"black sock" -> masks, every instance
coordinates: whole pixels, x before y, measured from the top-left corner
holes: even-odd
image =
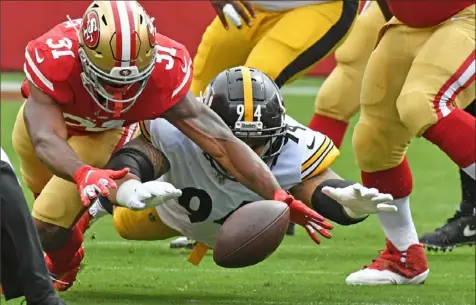
[[[460,172],[462,195],[462,201],[459,208],[460,212],[464,214],[469,214],[476,215],[476,183],[474,179],[473,179],[462,170],[460,168]],[[475,117],[476,111],[476,101],[474,101],[464,110]]]

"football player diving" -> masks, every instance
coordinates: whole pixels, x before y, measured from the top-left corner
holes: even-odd
[[[345,39],[355,20],[358,10],[358,0],[335,1],[319,0],[297,1],[293,0],[265,1],[252,1],[242,0],[238,1],[218,0],[209,1],[217,15],[204,32],[193,61],[194,71],[191,90],[197,97],[215,77],[223,70],[241,65],[254,68],[263,72],[273,79],[280,88],[304,76],[310,69],[332,53]],[[294,235],[294,226],[290,225],[287,235]]]
[[[57,290],[67,290],[73,283],[84,255],[82,246],[83,235],[89,224],[89,213],[84,213],[98,194],[107,195],[116,185],[114,180],[126,176],[128,169],[121,167],[113,171],[102,168],[110,158],[112,153],[120,148],[134,136],[138,121],[163,117],[197,144],[241,183],[265,198],[288,202],[294,220],[308,228],[309,234],[315,235],[315,229],[330,237],[324,228],[330,228],[321,216],[282,190],[266,164],[246,145],[235,137],[226,124],[208,106],[197,102],[190,90],[192,75],[192,62],[184,46],[171,39],[156,32],[152,19],[136,1],[93,1],[81,19],[70,20],[57,25],[41,36],[30,41],[26,47],[24,68],[26,79],[22,87],[22,94],[27,99],[17,116],[13,133],[13,146],[20,159],[22,178],[36,197],[32,212],[49,271],[53,276]]]
[[[106,168],[112,170],[127,167],[131,169],[127,177],[118,181],[118,191],[112,191],[108,197],[101,196],[89,210],[94,217],[104,216],[107,212],[113,215],[114,227],[123,238],[133,240],[160,240],[182,235],[199,242],[191,254],[191,262],[198,264],[206,249],[214,246],[216,234],[226,219],[235,211],[245,204],[262,199],[260,195],[249,190],[224,168],[219,160],[204,151],[179,130],[164,119],[141,122],[142,135],[130,142],[113,155]],[[223,119],[234,135],[249,146],[269,167],[282,188],[319,213],[342,225],[351,225],[363,221],[368,214],[380,211],[396,211],[395,207],[387,204],[393,196],[381,193],[376,189],[368,189],[355,182],[342,179],[329,168],[339,154],[331,140],[323,134],[310,130],[286,115],[282,97],[278,86],[267,76],[259,70],[245,67],[235,67],[222,72],[213,80],[198,103],[210,108]],[[292,212],[291,221],[304,226],[309,231],[308,224],[320,231],[323,236],[327,236],[328,232],[320,230],[330,227],[324,221],[318,225],[306,222],[302,215]],[[240,162],[248,162],[243,157]]]

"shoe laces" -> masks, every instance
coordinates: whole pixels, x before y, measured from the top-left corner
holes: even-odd
[[[373,259],[371,264],[367,266],[364,266],[364,268],[373,267],[381,267],[390,262],[391,262],[395,261],[395,257],[398,255],[399,257],[401,253],[399,252],[394,251],[391,249],[385,248],[387,249],[382,249],[378,251],[379,255],[379,256]]]

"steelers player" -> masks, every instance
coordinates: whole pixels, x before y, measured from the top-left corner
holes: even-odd
[[[96,202],[89,212],[97,217],[105,210],[113,212],[111,201],[123,206],[114,208],[114,227],[123,238],[135,240],[159,240],[182,235],[201,242],[192,252],[191,261],[197,264],[207,247],[214,247],[216,233],[227,218],[242,205],[262,199],[240,184],[214,160],[177,129],[162,119],[141,123],[142,136],[130,142],[111,159],[106,167],[111,168],[129,166],[133,175],[118,182],[117,194],[107,197],[100,197],[102,208]],[[350,225],[363,221],[367,214],[383,210],[395,212],[395,207],[385,203],[393,198],[374,189],[367,189],[356,183],[342,179],[329,168],[339,153],[328,137],[305,127],[286,115],[282,97],[276,84],[262,72],[245,67],[236,67],[220,73],[205,91],[202,101],[222,118],[234,134],[258,154],[269,167],[281,186],[317,212],[342,225]],[[294,215],[295,211],[291,207],[291,219],[298,224],[303,225]],[[124,207],[139,207],[140,211],[132,211]],[[155,176],[161,176],[157,181],[148,181]],[[321,235],[327,234],[316,227]],[[178,189],[182,193],[175,197]]]
[[[322,0],[300,1],[286,0],[274,1],[235,1],[220,0],[210,1],[218,16],[211,22],[203,36],[194,59],[194,72],[191,90],[197,97],[218,73],[228,68],[243,65],[261,70],[272,78],[280,88],[285,84],[293,81],[302,76],[316,64],[333,52],[336,47],[343,41],[352,26],[353,22],[357,15],[358,5],[358,0],[334,1]],[[248,26],[241,26],[240,15]],[[292,225],[288,231],[289,235],[293,234],[294,228]],[[236,26],[228,26],[231,22]]]
[[[357,15],[358,5],[358,0],[334,1],[321,0],[301,1],[233,1],[220,0],[211,2],[218,15],[207,28],[199,45],[197,53],[194,59],[194,74],[192,84],[192,92],[197,96],[203,91],[213,78],[225,69],[241,65],[258,69],[271,77],[279,87],[302,76],[317,63],[331,53],[344,39],[352,26],[353,22]],[[244,18],[248,26],[242,26],[238,13]],[[249,18],[244,10],[243,5],[254,18]],[[236,26],[229,26],[227,22],[233,22]]]

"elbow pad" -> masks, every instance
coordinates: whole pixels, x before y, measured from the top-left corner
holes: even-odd
[[[151,181],[156,179],[154,170],[154,166],[152,162],[145,153],[133,148],[123,148],[113,155],[108,162],[104,168],[118,170],[122,169],[126,167],[130,168],[130,173],[135,175],[140,178],[142,182]]]
[[[322,192],[322,188],[326,186],[337,188],[343,188],[356,183],[351,181],[336,179],[331,179],[325,181],[318,186],[315,190],[312,196],[312,205],[316,212],[317,212],[326,218],[341,225],[352,225],[361,222],[367,218],[367,217],[356,219],[348,216],[344,209],[342,205],[333,199]]]

